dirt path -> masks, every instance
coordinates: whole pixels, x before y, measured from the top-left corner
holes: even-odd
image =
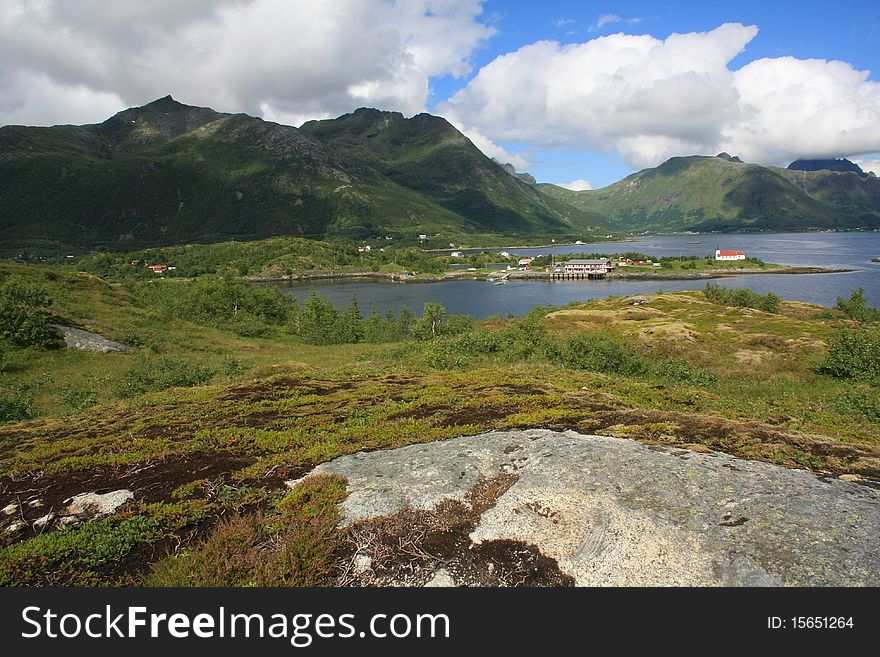
[[[557,561],[559,571],[580,586],[615,585],[880,585],[880,491],[865,485],[816,476],[812,473],[724,455],[650,446],[624,439],[542,430],[496,432],[391,450],[353,454],[319,466],[312,472],[342,475],[348,480],[349,495],[344,505],[344,522],[355,528],[375,518],[396,514],[405,509],[431,510],[451,500],[472,507],[472,490],[504,474],[513,480],[487,508],[480,508],[468,538],[476,546],[506,541],[537,548],[541,555]],[[434,572],[425,572],[421,580],[432,578]],[[445,569],[441,581],[451,581]]]

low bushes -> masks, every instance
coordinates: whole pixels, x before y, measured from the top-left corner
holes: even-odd
[[[817,372],[838,378],[876,382],[880,379],[880,329],[872,327],[859,327],[857,328],[845,328],[839,331],[831,341],[829,350],[823,361],[816,368]]]
[[[737,289],[731,289],[720,286],[714,283],[708,283],[704,291],[705,296],[710,302],[720,305],[735,307],[751,308],[771,313],[778,313],[780,309],[781,297],[772,292],[762,295],[747,288]]]
[[[148,359],[144,358],[137,360],[123,376],[117,389],[117,396],[124,398],[133,397],[144,393],[164,390],[173,387],[191,387],[205,384],[214,376],[215,372],[211,367],[170,356],[164,356],[157,359]]]
[[[49,317],[44,309],[53,303],[47,290],[41,285],[10,277],[0,287],[0,337],[4,338],[14,345],[20,347],[50,348],[60,346],[60,339],[54,330],[47,326]]]
[[[194,549],[166,559],[156,565],[144,583],[149,586],[177,587],[184,586],[299,586],[313,586],[323,583],[333,573],[335,556],[340,544],[339,532],[336,527],[339,517],[336,505],[346,497],[344,479],[328,476],[314,476],[304,481],[271,511],[232,516],[220,522],[203,543]]]
[[[649,369],[647,361],[638,354],[609,336],[598,334],[582,334],[573,337],[563,349],[560,356],[562,363],[571,368],[611,374],[628,375],[636,375],[645,373]]]

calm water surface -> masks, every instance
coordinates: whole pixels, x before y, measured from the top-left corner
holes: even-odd
[[[871,304],[880,306],[880,263],[871,262],[871,257],[880,257],[880,233],[811,233],[695,236],[652,236],[620,242],[535,248],[505,249],[525,257],[542,254],[641,252],[654,256],[705,255],[718,248],[744,250],[750,255],[772,263],[854,269],[851,273],[798,275],[751,275],[714,280],[727,287],[747,287],[762,293],[772,290],[786,299],[807,301],[828,306],[834,305],[837,296],[848,295],[854,289],[863,287]],[[638,281],[512,281],[500,287],[484,281],[460,280],[435,283],[403,283],[343,280],[276,284],[282,291],[304,301],[313,289],[343,308],[355,294],[365,314],[373,307],[383,314],[389,309],[397,313],[403,305],[418,313],[426,301],[443,304],[451,314],[465,314],[480,318],[496,315],[522,315],[538,304],[564,305],[572,301],[597,299],[609,296],[704,288],[706,280]]]

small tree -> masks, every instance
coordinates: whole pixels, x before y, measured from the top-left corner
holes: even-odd
[[[861,322],[875,322],[880,321],[880,309],[868,306],[865,297],[864,288],[860,288],[852,292],[850,299],[848,300],[843,297],[837,297],[836,304],[836,309],[840,311],[849,318]]]
[[[362,341],[364,336],[363,317],[358,304],[357,297],[353,295],[345,311],[340,318],[339,327],[339,341],[345,343],[356,343]]]
[[[30,346],[42,348],[56,347],[60,343],[57,334],[47,325],[48,315],[43,309],[53,303],[44,287],[15,279],[6,280],[0,291],[0,335],[15,345],[25,347]]]
[[[425,340],[429,340],[439,335],[441,328],[441,324],[446,312],[445,308],[441,305],[436,303],[429,302],[424,305],[422,317],[413,325],[413,335],[418,339]]]
[[[305,303],[299,320],[299,331],[301,339],[304,343],[319,345],[334,344],[338,342],[339,315],[332,302],[325,300],[313,291]]]

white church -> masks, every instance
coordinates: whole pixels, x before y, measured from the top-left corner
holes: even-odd
[[[748,256],[745,252],[734,250],[723,250],[717,249],[715,253],[715,261],[745,260]]]

